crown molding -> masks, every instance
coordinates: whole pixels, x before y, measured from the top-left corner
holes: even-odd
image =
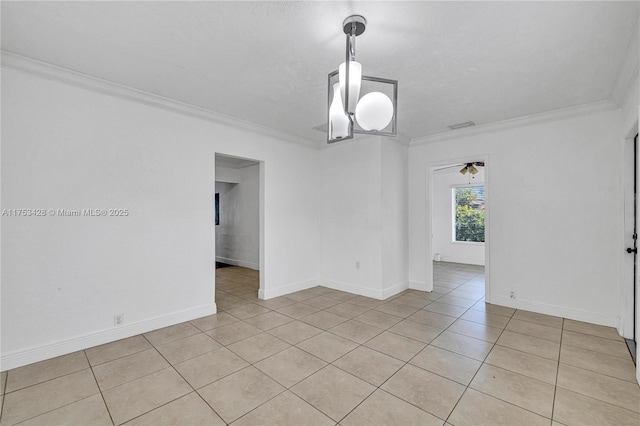
[[[380,140],[383,142],[388,142],[392,144],[397,144],[408,148],[409,147],[412,139],[402,134],[399,133],[395,136],[379,136]]]
[[[0,49],[2,67],[11,68],[28,74],[114,97],[162,109],[168,111],[247,131],[276,139],[294,143],[318,150],[318,143],[312,140],[292,135],[279,130],[215,112],[207,109],[150,93],[48,63]]]
[[[410,146],[411,142],[411,138],[402,133],[398,133],[396,137],[390,139],[402,145],[407,147]]]
[[[640,21],[640,15],[635,23],[632,32],[632,36],[627,47],[624,59],[616,77],[611,96],[611,99],[620,107],[624,106],[625,101],[630,95],[630,91],[634,81],[638,76],[640,61],[640,33],[639,29]]]
[[[606,100],[577,106],[530,115],[472,127],[449,131],[412,139],[411,146],[421,145],[436,142],[449,140],[472,136],[480,134],[499,131],[541,123],[561,120],[579,116],[618,109],[618,107],[612,100]]]

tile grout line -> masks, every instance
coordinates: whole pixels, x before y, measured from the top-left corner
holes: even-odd
[[[151,347],[116,358],[112,360],[94,365],[96,367],[115,361],[121,360],[130,356],[136,355],[148,351],[153,350],[165,359],[169,365],[172,365],[160,352],[156,347],[147,340],[146,337],[141,334],[140,335],[151,344]],[[159,369],[142,375],[133,379],[124,382],[104,390],[105,392],[119,387],[134,381],[140,379],[144,378],[163,370],[169,368],[165,366]],[[209,351],[204,354],[208,353],[214,351]],[[94,366],[89,365],[93,369]],[[63,377],[67,375],[65,375],[58,377]],[[191,337],[190,335],[186,337]],[[94,375],[95,378],[95,372]],[[177,339],[180,340],[182,339]],[[192,359],[194,358],[189,358]],[[74,373],[69,373],[72,374]],[[43,383],[45,382],[40,382]]]
[[[426,344],[424,348],[420,350],[417,354],[411,357],[408,361],[399,360],[405,363],[399,368],[390,376],[386,379],[370,394],[359,403],[342,418],[338,423],[342,421],[347,417],[361,405],[374,393],[379,390],[387,393],[398,399],[407,403],[419,409],[420,410],[433,416],[439,418],[433,414],[417,406],[411,402],[404,399],[381,388],[385,384],[407,365],[408,365],[411,360],[426,348],[430,344]],[[337,366],[334,366],[359,379],[365,381],[356,376],[345,370],[344,370]],[[373,386],[376,386],[366,381],[364,382],[368,383]],[[371,350],[379,352],[374,349]],[[364,344],[360,345],[364,347]],[[366,348],[371,349],[369,348],[365,346]],[[415,366],[418,368],[420,367]],[[398,358],[393,358],[396,359]],[[431,373],[434,374],[436,373]]]
[[[622,379],[618,377],[598,371],[576,365],[571,364],[567,362],[560,362],[560,356],[558,356],[558,370],[561,363],[570,367],[596,374],[612,379],[619,380],[624,382],[636,384],[636,381]],[[562,345],[563,345],[600,355],[604,355],[612,357],[617,359],[630,361],[624,357],[620,357],[618,356],[596,351],[567,343],[561,343],[560,350],[562,352]],[[562,334],[559,339],[562,342]],[[608,402],[606,404],[616,405]],[[591,396],[589,397],[592,398],[600,400]],[[581,395],[590,396],[586,395],[581,393]]]
[[[505,331],[508,324],[511,320],[517,311],[518,310],[514,310],[508,322],[502,330],[496,341],[492,344],[491,348],[487,353],[487,354],[481,362],[480,366],[478,368],[460,396],[454,405],[449,414],[445,420],[446,424],[449,420],[449,419],[464,396],[479,371],[485,363],[486,359],[493,350],[497,344],[497,342]],[[506,401],[503,401],[512,405],[517,407],[517,406]],[[470,388],[476,391],[476,389]]]
[[[18,423],[13,424],[12,426],[18,426],[23,423],[38,417],[52,412],[62,408],[67,407],[81,401],[83,401],[99,394],[101,392],[94,394],[65,404],[36,415],[25,419],[20,420],[20,422]],[[112,423],[113,425],[113,420]]]
[[[378,386],[377,386],[375,390],[358,404],[339,421],[342,421],[362,404],[374,393],[378,390],[380,390],[389,394],[396,398],[405,402],[411,405],[428,414],[438,418],[435,414],[429,412],[417,406],[411,402],[404,399],[381,388],[386,383],[393,377],[401,370],[408,365],[409,365],[412,360],[427,347],[430,345],[433,340],[437,339],[437,337],[441,335],[444,331],[446,331],[448,327],[444,329],[428,343],[425,344],[425,347],[406,361],[400,360],[404,362],[404,364]],[[368,341],[364,343],[360,345],[364,347],[364,344],[378,336],[376,336],[371,339],[367,340]],[[401,322],[409,319],[406,316]],[[429,372],[429,373],[438,375],[440,377],[444,377],[439,375],[435,373]],[[347,371],[340,369],[350,374],[352,374]],[[384,330],[389,332],[389,329]],[[423,325],[427,324],[417,323]],[[337,369],[341,367],[336,366]],[[456,384],[458,382],[452,381]],[[417,312],[423,309],[419,309]],[[374,350],[376,349],[368,348],[370,349]],[[394,359],[398,359],[395,356]],[[432,301],[428,304],[433,303]],[[419,343],[424,343],[423,341]],[[417,368],[421,368],[416,366],[415,366]],[[450,380],[452,379],[444,378]],[[427,304],[425,307],[429,305]],[[392,326],[388,328],[392,328]],[[445,314],[440,314],[443,315]],[[398,333],[393,333],[396,334]],[[402,336],[405,337],[407,336]],[[411,339],[414,340],[416,339]],[[424,370],[427,371],[429,370]],[[353,376],[356,377],[358,376]],[[443,420],[445,419],[440,419]]]
[[[555,402],[555,394],[558,386],[557,385],[557,378],[559,370],[559,366],[560,362],[558,356],[558,362],[557,360],[558,368],[558,369],[556,373],[556,382],[554,385],[554,397],[552,401],[552,409],[551,418],[548,418],[538,413],[532,411],[526,408],[522,407],[519,406],[510,402],[489,394],[480,390],[472,388],[475,391],[479,392],[496,399],[508,404],[519,408],[530,412],[553,421],[553,413]],[[525,377],[529,377],[520,373],[514,372],[513,373],[524,376]],[[547,383],[541,381],[537,379],[531,378],[532,379],[538,381],[542,383]],[[561,342],[558,350],[561,351]],[[486,362],[486,357],[484,362],[483,360],[483,366]],[[496,346],[497,344],[496,342],[492,348]],[[594,398],[595,399],[599,401],[601,401],[600,399]],[[503,330],[504,331],[506,330],[506,326]],[[498,368],[503,368],[501,367],[495,366]],[[518,311],[516,310],[513,315]],[[504,369],[507,371],[511,371],[512,370],[508,370]],[[563,319],[563,325],[564,323],[564,317]],[[535,336],[530,336],[533,337],[537,337]],[[542,340],[546,340],[548,339],[544,339]],[[532,355],[534,354],[530,354],[528,355]],[[491,365],[493,364],[489,364],[487,365]],[[589,371],[591,370],[587,370],[585,371]],[[603,401],[601,402],[605,402],[607,401]],[[592,398],[594,397],[589,397]]]
[[[2,388],[2,400],[0,406],[0,425],[1,423],[4,412],[4,405],[6,397],[6,390],[9,376],[8,371],[5,372],[0,372],[0,374],[4,373],[5,375],[5,380],[4,385]]]
[[[108,363],[114,361],[133,355],[135,355],[155,347],[152,344],[151,348],[147,348],[135,351],[136,352],[129,353],[125,355],[119,356],[110,360],[98,363],[93,365],[89,362],[90,366],[93,367],[97,367]],[[107,344],[118,342],[119,341],[117,341],[108,343]],[[89,349],[83,350],[85,351],[92,348],[87,348]],[[142,334],[139,335],[142,336]],[[131,336],[134,337],[136,336]],[[123,340],[125,339],[120,339]]]
[[[618,339],[613,339],[593,334],[586,333],[563,328],[563,331],[579,334],[584,336],[588,336],[605,340],[610,341],[621,343],[626,345],[626,343],[625,342]]]
[[[236,422],[269,402],[283,394],[289,391],[295,396],[308,404],[312,407],[324,414],[330,419],[333,420],[328,416],[317,408],[298,396],[298,395],[283,386],[278,382],[269,376],[267,376],[271,379],[282,386],[284,390],[278,393],[264,402],[255,407],[247,412],[243,414],[239,417],[228,423],[220,416],[220,418],[224,421],[226,425],[230,425]],[[263,372],[255,367],[259,371]],[[248,366],[244,368],[248,368]],[[254,365],[249,365],[252,366]],[[265,374],[267,373],[262,373]]]
[[[292,347],[294,347],[326,363],[326,365],[319,369],[313,372],[299,381],[293,385],[288,387],[283,386],[284,390],[251,410],[240,417],[234,420],[234,422],[236,421],[262,406],[278,396],[288,391],[324,415],[329,419],[334,420],[333,418],[319,408],[312,404],[308,401],[301,397],[296,393],[292,389],[293,387],[317,373],[331,365],[335,368],[337,368],[346,373],[351,375],[359,380],[363,380],[359,378],[346,371],[341,369],[333,364],[334,362],[363,345],[356,342],[357,346],[341,356],[332,362],[328,362],[306,351],[302,348],[299,348],[297,345],[311,339],[324,332],[327,332],[335,336],[343,338],[343,337],[329,331],[329,330],[338,326],[346,322],[354,319],[355,317],[350,318],[346,318],[343,322],[329,329],[324,329],[308,324],[303,321],[303,318],[314,314],[318,312],[330,312],[325,309],[344,303],[347,303],[349,299],[343,301],[339,301],[334,299],[338,303],[324,309],[320,309],[314,313],[298,318],[288,317],[293,319],[289,323],[281,325],[284,326],[294,321],[298,321],[302,323],[321,330],[320,332],[314,335],[300,341],[295,344],[289,344],[289,342],[284,342],[290,345],[290,346],[267,357],[260,360],[255,363],[250,363],[250,366],[252,366],[275,382],[282,386],[282,384],[268,374],[263,371],[259,368],[255,366],[255,364],[278,354]],[[275,338],[279,338],[273,335],[267,330],[261,330],[264,332]],[[385,329],[368,340],[370,340],[376,337],[380,334],[387,330]],[[271,310],[272,312],[276,312],[282,315],[289,316],[275,310]],[[370,308],[361,314],[361,315],[370,311],[374,308]],[[305,301],[295,302],[298,303],[302,303],[308,306],[314,306],[303,303]],[[363,401],[367,399],[371,395],[370,393]],[[281,326],[277,326],[273,328],[277,328]],[[344,338],[347,340],[352,340]]]
[[[343,417],[337,422],[339,423],[347,417],[369,398],[372,394],[379,390],[386,392],[385,390],[381,388],[384,384],[394,376],[403,368],[408,364],[410,360],[414,358],[418,354],[416,354],[407,361],[400,360],[405,363],[399,368],[390,376],[379,385],[375,387],[374,391],[372,392],[359,403]],[[391,357],[391,356],[378,351],[375,349],[365,346],[366,343],[374,339],[386,331],[393,333],[390,329],[394,327],[395,325],[408,319],[408,317],[405,317],[397,323],[385,329],[380,333],[374,336],[358,346],[344,355],[340,357],[331,363],[332,366],[335,361],[340,359],[347,354],[352,352],[359,347],[363,346],[366,348]],[[360,378],[343,369],[336,365],[333,366],[337,368],[368,384],[373,385],[369,382],[367,382]],[[419,409],[433,416],[433,414],[426,411],[403,399],[396,396],[397,395],[389,394],[410,404]],[[373,308],[366,312],[377,309]],[[424,348],[417,352],[420,353]],[[424,346],[428,346],[428,343]],[[390,300],[395,300],[394,298]],[[378,311],[384,313],[386,312]],[[410,340],[415,340],[414,338]],[[424,343],[423,341],[419,343]],[[398,359],[393,357],[391,358]],[[410,316],[414,314],[408,315]],[[400,334],[394,333],[398,335]]]
[[[361,405],[374,393],[378,390],[380,390],[389,394],[396,398],[405,402],[428,414],[445,421],[446,424],[446,419],[442,419],[437,416],[436,415],[417,406],[411,402],[404,399],[383,389],[381,389],[383,385],[393,378],[401,370],[405,367],[427,347],[436,339],[446,331],[451,325],[449,325],[439,333],[434,338],[430,340],[430,342],[425,344],[424,348],[423,348],[418,352],[406,361],[400,360],[405,363],[399,368],[390,376],[385,380],[370,394],[359,403],[342,418],[338,423],[342,421],[347,417]],[[422,310],[430,304],[435,301],[431,301],[422,308],[419,308],[417,311],[400,321],[401,322],[407,320],[411,321],[409,317]],[[455,383],[460,384],[459,383],[440,375],[436,373],[431,372],[427,370],[421,369],[430,373],[451,381]],[[379,334],[373,337],[359,346],[364,346],[368,342],[383,333],[379,333]],[[387,331],[393,333],[393,332],[389,329],[396,325],[395,324],[382,332]],[[354,375],[347,371],[343,370],[338,366],[334,366],[349,374]],[[420,323],[416,321],[412,321],[423,326],[428,325]],[[466,312],[471,308],[469,307],[463,312]],[[383,353],[375,350],[376,349],[369,348],[377,352]],[[411,365],[417,368],[421,368],[412,364]],[[436,313],[436,314],[448,316],[448,315]],[[361,380],[363,380],[355,376],[353,376]],[[396,360],[398,358],[392,357]],[[419,343],[424,343],[423,341]],[[463,393],[460,398],[461,398],[464,393]],[[354,350],[356,349],[358,348],[354,348]],[[372,383],[366,382],[370,384]],[[368,348],[367,346],[364,347]],[[459,319],[459,317],[456,318]],[[414,340],[414,339],[408,338]],[[440,298],[436,299],[437,300]],[[422,299],[425,300],[427,299]],[[407,336],[402,336],[405,337]]]
[[[204,400],[194,387],[189,383],[175,367],[147,338],[144,334],[143,337],[156,351],[185,382],[200,398]],[[131,419],[128,419],[125,423],[142,416],[182,398],[191,393],[191,392],[180,396],[172,400],[167,402],[141,414]],[[215,412],[218,417],[222,418],[208,403],[207,401],[203,401]],[[143,377],[149,376],[150,374],[154,374],[165,369],[164,368],[144,376]],[[210,351],[206,353],[213,352],[214,351]]]
[[[499,398],[477,389],[472,388],[473,390],[484,394],[504,402],[511,405],[530,412],[553,421],[553,412],[555,401],[555,393],[557,389],[557,381],[558,369],[556,375],[556,382],[554,385],[554,397],[552,401],[552,414],[550,419],[538,413],[534,412],[530,410]],[[512,372],[513,373],[521,375],[525,377],[529,377],[520,373]],[[534,378],[530,378],[537,381],[542,383],[546,383]],[[486,357],[481,366],[486,363]],[[497,344],[497,340],[492,348],[493,349]],[[559,347],[559,353],[561,350],[561,343]],[[534,355],[526,352],[522,352],[530,355]],[[505,369],[504,368],[497,366],[494,367]],[[557,363],[559,367],[559,357]],[[503,333],[506,329],[506,326],[503,330]],[[512,371],[510,370],[504,369],[507,371]],[[513,315],[518,311],[516,310]],[[530,337],[535,337],[534,335]],[[494,365],[490,364],[486,364],[489,365]],[[564,317],[563,320],[564,323]],[[518,351],[521,352],[523,351]],[[474,377],[475,379],[475,374]]]
[[[636,385],[637,383],[630,381],[611,376],[591,370],[565,363],[560,363],[559,361],[559,365],[563,365],[580,370],[585,372],[594,374],[598,375],[625,383]],[[634,411],[622,406],[617,404],[613,402],[606,401],[592,395],[586,394],[578,390],[572,389],[562,386],[557,386],[568,391],[579,394],[592,399],[620,408],[630,411]],[[640,414],[640,412],[637,413]]]
[[[496,340],[496,346],[507,349],[527,355],[542,359],[548,361],[557,363],[557,360],[550,358],[545,357],[518,349],[507,346],[503,345],[505,344],[499,344]],[[510,331],[511,333],[510,329],[505,331]],[[505,369],[507,368],[499,367]],[[523,374],[519,373],[517,373],[521,375]],[[507,370],[510,371],[512,370]]]
[[[80,369],[57,376],[53,378],[47,379],[40,382],[31,384],[4,394],[5,398],[8,395],[18,392],[46,383],[50,382],[59,378],[65,377],[79,372],[89,368],[88,367]],[[33,364],[28,364],[17,368],[27,367]],[[45,360],[39,362],[49,361],[48,360],[57,358],[59,357],[56,357]],[[61,357],[66,356],[71,354],[66,354],[58,356]],[[78,352],[80,351],[75,351]],[[76,352],[71,352],[74,353]]]
[[[289,316],[285,314],[279,312],[275,310],[270,309],[271,312],[276,312],[286,316],[293,319],[290,322],[282,325],[281,326],[284,326],[294,321],[298,321],[320,330],[320,332],[314,335],[300,341],[292,345],[285,341],[285,343],[289,344],[290,346],[267,357],[257,361],[254,363],[249,363],[249,366],[242,369],[245,369],[250,366],[254,367],[256,369],[284,388],[284,390],[261,404],[255,407],[251,410],[233,421],[234,422],[245,416],[251,412],[266,404],[273,399],[284,393],[288,391],[290,392],[298,398],[299,398],[310,406],[317,410],[328,418],[332,420],[334,419],[319,408],[313,405],[308,401],[307,401],[292,390],[293,387],[315,374],[324,369],[330,365],[334,366],[336,368],[340,368],[332,364],[337,360],[337,359],[331,362],[327,362],[311,353],[306,351],[302,348],[299,348],[297,345],[303,342],[311,339],[324,332],[327,332],[335,336],[345,338],[330,332],[329,329],[325,330],[306,323],[301,320],[307,316],[297,319]],[[282,384],[268,374],[263,371],[259,368],[255,366],[255,364],[278,354],[287,350],[292,347],[294,347],[326,363],[326,365],[319,369],[313,372],[299,381],[293,385],[288,387],[282,386]],[[353,342],[359,345],[354,348],[341,356],[339,359],[356,349],[363,345],[356,342]],[[280,340],[277,336],[272,335],[268,330],[261,330],[262,332]],[[336,299],[332,299],[339,302],[331,306],[335,306],[339,304],[346,303],[349,299],[346,301],[337,301]],[[337,326],[353,319],[354,318],[348,318],[341,323],[331,328],[337,327]],[[318,312],[325,311],[329,308],[324,308],[306,316],[312,315]],[[367,311],[363,312],[363,314],[372,310],[374,309],[368,309]],[[382,332],[371,338],[374,338],[386,330],[383,330]],[[235,354],[232,350],[227,348],[227,346],[223,346],[226,348]],[[252,336],[248,337],[248,338],[240,340],[241,341],[251,338]],[[351,373],[345,371],[346,373],[351,375]],[[363,380],[355,376],[353,376],[360,380]],[[304,301],[299,302],[294,303],[303,303]],[[279,326],[273,327],[278,329]],[[366,399],[371,395],[369,395],[364,399]],[[233,344],[238,342],[234,342],[229,345]],[[339,369],[343,372],[345,370]],[[313,306],[305,304],[307,306]],[[228,374],[230,375],[234,373]]]
[[[283,386],[285,389],[284,391],[276,395],[243,415],[234,421],[234,422],[243,417],[262,406],[283,393],[288,391],[324,415],[333,421],[334,419],[329,415],[308,401],[301,397],[296,393],[292,389],[293,387],[307,379],[317,373],[331,365],[332,366],[339,369],[352,376],[360,380],[363,380],[355,376],[350,373],[346,371],[341,369],[333,364],[334,362],[352,352],[363,345],[346,338],[345,339],[357,344],[357,346],[344,354],[332,362],[328,362],[322,359],[311,353],[306,351],[302,348],[299,348],[297,345],[313,338],[324,332],[327,332],[335,336],[343,338],[343,337],[330,332],[329,329],[325,330],[306,323],[301,320],[307,316],[296,319],[295,318],[290,322],[298,321],[311,326],[319,329],[321,332],[300,341],[278,352],[260,360],[253,364],[249,364],[264,374],[272,380],[281,385],[283,385],[267,373],[263,371],[259,368],[255,366],[255,364],[278,354],[292,347],[294,347],[326,363],[326,365],[306,376],[297,382],[293,385],[288,387]],[[355,317],[349,318],[333,327],[334,328],[346,322],[354,319]],[[274,336],[266,330],[262,331],[266,333],[273,337],[277,338],[277,336]],[[326,311],[327,308],[318,311],[312,314],[306,315],[308,316],[312,315],[318,312]],[[346,303],[347,301],[338,302],[335,306],[342,303]],[[372,308],[362,313],[364,314],[374,309]],[[386,330],[385,330],[371,338],[373,339]],[[371,394],[369,394],[363,401],[367,399]],[[272,310],[273,313],[278,311]],[[302,302],[296,302],[299,303],[304,303]],[[310,304],[306,306],[311,306]],[[285,313],[281,315],[286,315]],[[277,326],[273,328],[278,328]],[[288,323],[282,326],[289,324]]]
[[[560,337],[560,341],[558,355],[558,360],[557,365],[556,376],[554,386],[554,392],[552,404],[552,409],[551,416],[552,422],[555,414],[555,408],[557,393],[558,385],[558,381],[560,366],[560,362],[562,351],[562,343],[564,328],[564,317],[562,320],[562,331]]]
[[[82,350],[89,367],[85,368],[50,379],[31,385],[13,391],[9,393],[19,392],[26,389],[64,377],[86,370],[91,370],[94,381],[98,390],[98,393],[87,396],[62,405],[51,409],[31,417],[26,418],[21,420],[20,423],[24,422],[49,413],[87,399],[96,395],[100,394],[108,414],[113,425],[114,423],[101,391],[96,379],[91,366],[86,355],[85,350]],[[7,395],[4,393],[3,397]],[[4,398],[3,399],[3,406],[4,404]],[[6,388],[6,382],[5,385]]]
[[[92,375],[96,384],[96,386],[106,409],[110,419],[113,425],[115,425],[115,421],[114,421],[113,417],[104,397],[104,395],[95,375],[95,373],[88,357],[86,350],[83,350],[83,354],[84,354],[90,369],[91,369]]]
[[[284,391],[265,402],[259,406],[250,411],[252,411],[267,403],[267,402],[276,397],[282,393],[289,391],[294,395],[304,401],[312,407],[320,412],[329,418],[329,419],[334,420],[333,418],[319,408],[313,405],[308,401],[307,401],[292,390],[293,387],[317,373],[331,365],[332,366],[344,372],[349,375],[370,385],[373,385],[358,377],[334,364],[337,361],[350,353],[363,346],[368,349],[370,349],[382,354],[381,352],[377,351],[374,349],[364,346],[365,343],[375,338],[386,331],[390,328],[394,326],[395,324],[385,329],[381,329],[382,331],[366,341],[362,343],[354,342],[350,339],[347,339],[332,332],[330,330],[348,321],[355,320],[356,317],[348,318],[343,322],[331,328],[326,330],[315,327],[323,331],[315,335],[301,341],[292,346],[306,353],[327,363],[327,364],[318,370],[310,374],[299,381],[293,385],[285,389]],[[356,344],[357,346],[347,352],[343,354],[332,362],[328,362],[318,357],[311,353],[306,351],[302,348],[299,348],[297,345],[305,341],[309,340],[323,332],[327,332],[333,335],[350,341]],[[361,404],[371,396],[376,390],[380,388],[381,385],[377,387],[368,395],[345,416],[348,416],[350,412],[354,410]],[[374,308],[369,308],[360,315],[363,315],[368,312],[375,310],[378,312],[385,312],[378,311]],[[273,380],[278,383],[278,381],[271,377],[266,373],[262,373],[265,374]],[[301,320],[305,317],[298,319],[294,319],[294,321],[299,321],[305,323]],[[340,302],[337,304],[347,303],[349,299],[348,300]],[[323,311],[330,312],[325,310],[329,308],[324,308],[317,312]],[[250,364],[256,368],[262,372],[262,370],[261,370],[253,364]],[[397,322],[400,322],[405,320],[408,318],[404,318]],[[277,353],[283,352],[285,350],[290,349],[287,348]],[[268,331],[263,331],[265,332],[271,335]],[[339,422],[345,419],[343,418],[338,421]],[[278,353],[270,355],[273,356]],[[246,412],[242,417],[247,414]],[[297,303],[302,303],[301,301]],[[379,326],[375,328],[380,328]],[[270,358],[268,357],[263,359]],[[263,360],[257,361],[259,362]],[[312,315],[314,314],[309,314]],[[391,314],[386,314],[389,315]],[[276,337],[278,336],[273,336]]]
[[[113,361],[120,359],[146,351],[154,349],[173,369],[173,366],[160,352],[147,338],[144,334],[140,334],[151,346],[151,348],[144,349],[143,351],[140,351],[114,359]],[[105,392],[135,381],[149,376],[164,370],[168,369],[170,367],[164,367],[160,369],[143,375],[127,381],[122,383],[118,385],[105,390]],[[162,407],[187,395],[186,394],[158,406],[150,410],[140,414],[132,418],[127,420],[125,423],[142,416],[158,408]],[[107,406],[107,410],[110,412],[105,399],[105,406]],[[101,394],[103,394],[102,389],[98,386]],[[115,426],[115,421],[112,420],[112,421]],[[187,381],[187,384],[191,385]],[[102,365],[107,363],[102,363]],[[104,401],[104,394],[103,399]],[[95,379],[95,373],[94,376]]]
[[[538,413],[526,408],[517,405],[513,403],[497,397],[480,390],[468,387],[467,389],[469,389],[487,396],[519,409],[536,415],[552,422],[553,420],[550,418]],[[466,389],[465,392],[466,394]]]
[[[561,362],[559,359],[557,363],[588,372],[600,375],[608,378],[617,380],[628,383],[637,384],[636,381],[627,380],[614,376],[587,368],[570,364],[566,362]],[[578,349],[582,349],[586,351],[593,352],[598,354],[604,354],[600,352],[592,351],[586,349],[577,347]],[[571,345],[565,344],[568,346],[576,348],[576,347]],[[624,358],[618,357],[622,360]],[[612,356],[614,355],[609,355]],[[569,390],[571,389],[566,389]],[[587,396],[589,395],[584,395]],[[596,399],[598,398],[593,398]]]

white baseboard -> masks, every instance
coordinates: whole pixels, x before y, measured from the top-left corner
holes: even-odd
[[[404,281],[390,287],[386,289],[382,290],[382,300],[386,299],[397,294],[402,292],[410,288],[409,281]]]
[[[0,359],[0,372],[37,362],[122,339],[194,319],[217,313],[216,303],[205,305],[137,322],[71,338],[48,344],[2,355]]]
[[[319,279],[313,279],[288,285],[271,289],[264,290],[263,288],[259,289],[258,296],[261,299],[266,300],[295,292],[321,285]]]
[[[433,285],[430,286],[430,289],[427,283],[423,282],[421,282],[409,281],[409,289],[417,290],[421,291],[425,291],[429,292],[433,291]]]
[[[485,266],[485,265],[484,261],[478,261],[474,259],[470,258],[461,258],[449,256],[441,256],[441,262],[453,263],[464,264],[481,266]]]
[[[314,279],[272,289],[265,290],[259,289],[258,298],[265,300],[281,296],[285,296],[288,294],[321,285],[330,288],[381,300],[385,299],[401,292],[409,288],[409,282],[402,282],[383,290],[363,287],[348,283],[330,280]]]
[[[399,283],[383,290],[359,286],[355,284],[331,280],[322,280],[321,286],[322,285],[326,287],[351,293],[380,300],[383,300],[401,292],[409,288],[409,283],[405,282]]]
[[[259,264],[251,262],[240,260],[233,259],[217,256],[216,257],[216,261],[219,262],[228,264],[236,266],[239,266],[255,270],[259,270]]]
[[[574,309],[560,306],[541,303],[527,300],[513,299],[502,296],[497,296],[493,295],[491,303],[503,306],[530,311],[580,321],[617,328],[619,323],[619,316],[592,312]]]

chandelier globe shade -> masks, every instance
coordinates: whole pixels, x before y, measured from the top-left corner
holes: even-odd
[[[372,92],[363,96],[358,103],[356,107],[355,116],[358,123],[363,130],[370,131],[380,131],[387,127],[393,117],[394,110],[392,101],[384,94],[380,92]]]

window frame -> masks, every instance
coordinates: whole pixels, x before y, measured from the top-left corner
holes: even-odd
[[[453,184],[450,186],[451,192],[451,244],[472,245],[485,245],[486,239],[486,205],[485,208],[485,219],[484,223],[485,227],[485,241],[460,241],[456,240],[456,205],[457,207],[456,198],[456,190],[460,188],[464,188],[483,187],[486,194],[486,187],[484,181],[483,183],[471,184]],[[485,203],[486,201],[486,195],[485,196]]]

